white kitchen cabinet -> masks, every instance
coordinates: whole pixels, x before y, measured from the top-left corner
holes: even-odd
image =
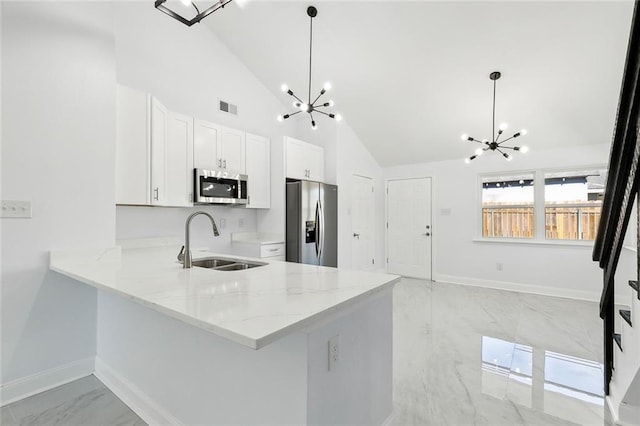
[[[193,133],[194,121],[192,117],[172,112],[169,112],[167,130],[168,134],[166,152],[167,153],[165,174],[166,178],[166,205],[173,206],[184,206],[189,207],[193,205]]]
[[[157,99],[139,91],[118,85],[117,93],[116,170],[116,204],[164,206],[191,206],[193,158],[193,118],[171,112]]]
[[[195,119],[194,128],[194,168],[199,168],[209,170],[214,170],[220,168],[219,163],[218,146],[220,138],[221,126],[207,121]]]
[[[225,127],[203,120],[195,120],[194,139],[194,167],[210,170],[223,170],[245,174],[245,132],[234,129]]]
[[[270,190],[271,186],[270,169],[270,140],[264,137],[247,133],[246,136],[246,173],[248,176],[248,201],[247,208],[270,208]]]
[[[232,233],[231,238],[231,245],[232,253],[237,255],[263,259],[268,262],[274,260],[285,261],[285,246],[284,239],[280,234],[262,233],[252,233]]]
[[[221,128],[218,146],[218,152],[221,168],[227,171],[237,172],[243,174],[245,173],[245,139],[246,135],[245,132],[225,127]]]
[[[151,205],[150,181],[151,177],[150,158],[151,152],[149,128],[149,116],[151,97],[145,93],[118,84],[117,91],[116,134],[116,204],[133,205]]]
[[[308,180],[324,182],[324,148],[295,139],[290,137],[286,137],[286,177],[296,179]]]
[[[168,200],[167,183],[167,139],[168,111],[165,106],[152,96],[150,104],[151,106],[150,117],[151,165],[151,205],[155,205],[162,206],[167,205]]]

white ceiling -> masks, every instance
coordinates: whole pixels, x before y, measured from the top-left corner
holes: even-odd
[[[481,139],[491,137],[492,82],[488,78],[490,71],[499,70],[503,74],[497,85],[496,122],[506,122],[514,129],[527,128],[530,134],[518,141],[536,151],[557,146],[608,143],[611,139],[634,1],[545,2],[353,1],[278,2],[253,0],[241,7],[230,5],[202,21],[288,106],[291,100],[279,90],[284,81],[299,94],[307,92],[309,19],[306,13],[307,6],[313,4],[318,8],[318,16],[314,19],[313,92],[329,79],[334,87],[330,94],[336,103],[334,110],[340,112],[382,166],[461,158],[470,155],[478,145],[459,139],[464,132]],[[286,111],[266,111],[275,116]],[[325,117],[317,121],[322,127]]]

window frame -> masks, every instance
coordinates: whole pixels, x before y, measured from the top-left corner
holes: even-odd
[[[476,235],[473,239],[474,242],[492,243],[504,243],[543,245],[584,246],[593,247],[594,240],[547,239],[545,231],[545,174],[553,173],[579,171],[587,169],[603,169],[608,170],[607,164],[589,164],[566,167],[537,168],[533,169],[509,170],[496,172],[478,173],[476,181]],[[501,176],[516,175],[521,175],[523,174],[533,174],[534,186],[534,236],[530,238],[506,237],[484,237],[482,227],[483,207],[482,203],[483,179]]]

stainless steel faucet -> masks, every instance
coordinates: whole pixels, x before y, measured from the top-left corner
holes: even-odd
[[[203,211],[199,211],[193,213],[187,218],[185,226],[185,244],[177,258],[183,262],[183,268],[192,268],[192,257],[190,247],[190,224],[193,218],[198,215],[203,215],[207,216],[210,220],[212,225],[214,236],[219,236],[219,232],[216,224],[214,218],[210,214]]]

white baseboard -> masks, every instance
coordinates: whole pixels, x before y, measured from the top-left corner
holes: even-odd
[[[92,374],[94,370],[94,358],[90,357],[57,367],[29,376],[0,385],[0,407],[22,399],[62,385]]]
[[[183,424],[167,411],[148,397],[147,395],[105,363],[101,358],[96,357],[95,362],[95,375],[100,380],[119,398],[149,425],[181,425]]]
[[[500,281],[487,280],[467,277],[454,276],[438,274],[434,274],[433,279],[435,282],[439,282],[480,287],[534,294],[556,297],[566,298],[590,301],[599,301],[601,296],[600,291],[585,291],[554,287],[550,287],[528,284]]]

